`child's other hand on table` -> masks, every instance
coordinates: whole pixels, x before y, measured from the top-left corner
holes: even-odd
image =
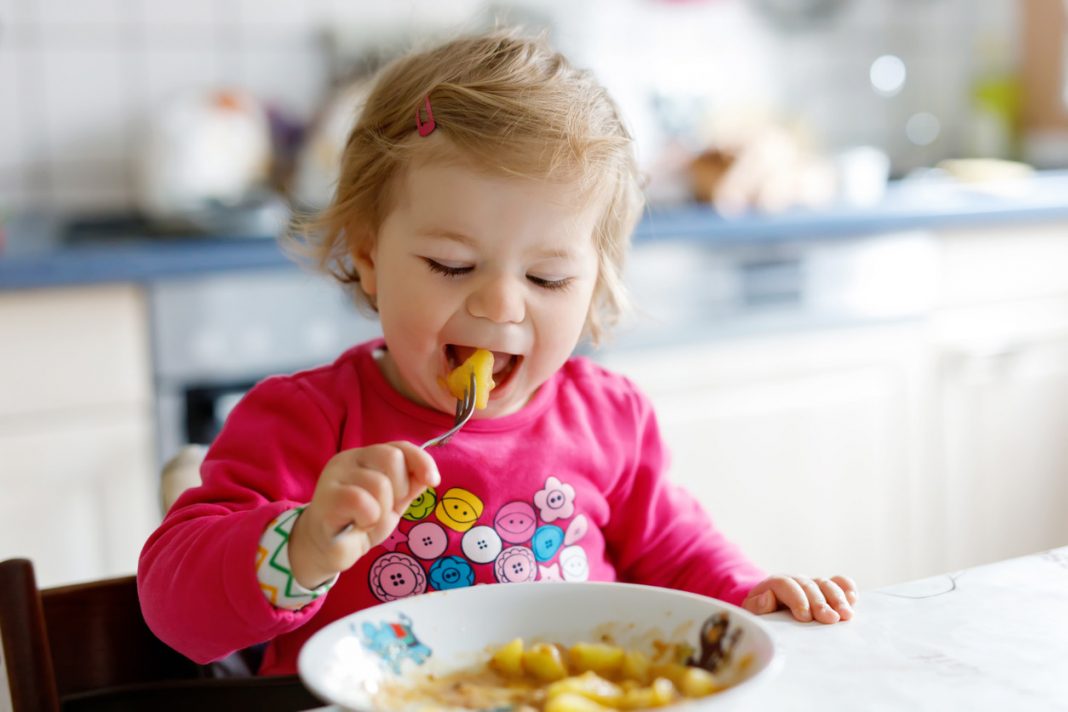
[[[784,608],[789,609],[795,619],[805,622],[815,621],[826,624],[850,620],[854,614],[852,607],[858,599],[856,584],[849,577],[813,578],[798,576],[775,575],[769,577],[754,587],[742,603],[743,608],[752,613],[765,614]]]
[[[338,573],[349,568],[370,549],[388,538],[411,502],[429,487],[440,484],[440,474],[432,457],[414,443],[399,441],[342,451],[329,460],[320,475],[312,499],[295,523],[289,544],[290,565],[297,582],[309,589],[317,587]]]

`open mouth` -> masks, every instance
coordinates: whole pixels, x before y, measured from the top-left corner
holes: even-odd
[[[494,388],[490,393],[490,398],[494,398],[494,393],[506,386],[521,364],[523,359],[521,355],[512,354],[504,352],[492,351],[493,357],[493,379],[495,384]],[[444,349],[448,373],[462,364],[476,351],[478,347],[465,346],[454,344],[446,344]]]

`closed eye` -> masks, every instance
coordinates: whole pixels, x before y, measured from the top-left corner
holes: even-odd
[[[475,268],[472,266],[457,267],[444,264],[430,258],[422,257],[423,260],[431,271],[440,274],[450,277],[458,277],[470,272]]]
[[[567,288],[573,282],[571,277],[555,280],[550,280],[531,275],[527,275],[527,279],[532,283],[541,288],[548,290],[562,290]]]

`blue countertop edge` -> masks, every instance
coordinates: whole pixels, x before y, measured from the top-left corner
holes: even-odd
[[[759,244],[818,239],[846,239],[918,229],[940,229],[1000,223],[1032,223],[1068,221],[1068,172],[1054,172],[1032,179],[1014,196],[994,195],[974,190],[962,190],[959,185],[891,186],[883,203],[869,208],[844,207],[822,210],[794,210],[774,215],[754,215],[725,220],[708,205],[694,204],[648,208],[634,233],[635,244],[666,240],[697,241],[708,245]],[[116,282],[147,282],[231,271],[296,267],[294,262],[271,237],[127,237],[111,240],[63,242],[53,220],[10,228],[6,249],[0,253],[0,290]]]

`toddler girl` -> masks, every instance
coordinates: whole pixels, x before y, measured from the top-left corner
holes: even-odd
[[[328,366],[260,382],[235,408],[201,466],[203,484],[184,493],[143,548],[138,574],[144,618],[161,639],[202,663],[264,641],[269,641],[260,673],[293,673],[300,646],[324,624],[368,606],[430,591],[495,582],[620,580],[688,590],[742,605],[759,614],[787,606],[798,619],[829,623],[849,618],[856,591],[850,579],[766,576],[718,532],[695,501],[666,478],[667,459],[650,403],[629,381],[571,353],[584,333],[596,343],[625,305],[619,276],[629,237],[642,207],[631,139],[605,89],[540,42],[499,31],[404,57],[383,70],[346,144],[335,199],[314,226],[318,261],[378,313],[384,338],[353,347]],[[447,444],[427,452],[415,445],[451,427],[456,400],[442,384],[443,377],[480,347],[493,352],[495,385],[487,405]]]

